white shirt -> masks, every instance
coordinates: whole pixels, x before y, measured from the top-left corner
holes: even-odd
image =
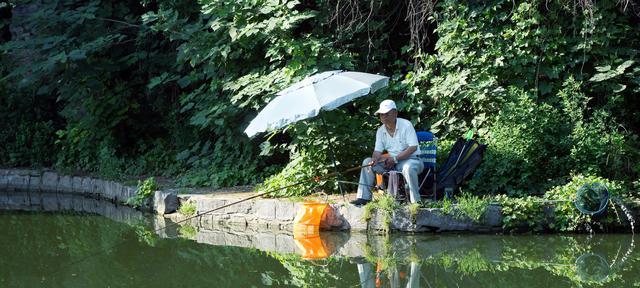
[[[408,158],[417,158],[420,154],[420,150],[416,133],[414,128],[411,122],[402,118],[397,118],[396,123],[396,130],[393,137],[389,134],[386,128],[382,125],[378,128],[376,134],[375,151],[382,152],[385,150],[393,157],[394,157],[411,146],[417,146],[416,151]]]

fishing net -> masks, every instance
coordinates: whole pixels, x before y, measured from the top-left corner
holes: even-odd
[[[604,212],[607,206],[607,203],[609,199],[609,192],[605,186],[600,183],[597,182],[593,183],[589,183],[585,184],[579,188],[576,194],[576,199],[574,202],[575,207],[582,213],[584,214],[596,216]]]
[[[605,280],[612,272],[610,267],[606,260],[601,256],[597,254],[587,253],[582,255],[576,259],[576,276],[581,280],[585,282],[594,282],[599,283]]]

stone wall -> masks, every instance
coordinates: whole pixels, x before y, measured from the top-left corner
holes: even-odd
[[[231,205],[222,209],[217,209],[239,200],[214,198],[209,195],[179,195],[174,191],[158,191],[144,206],[145,211],[153,209],[156,213],[170,218],[176,222],[187,219],[178,213],[168,214],[176,211],[180,201],[192,201],[196,203],[198,217],[188,220],[201,229],[215,230],[225,227],[231,230],[242,232],[251,231],[256,233],[264,231],[293,231],[294,219],[303,204],[285,199],[255,199]],[[411,215],[406,208],[397,210],[393,214],[389,228],[384,222],[383,212],[374,211],[369,219],[365,219],[365,209],[345,203],[328,204],[320,224],[322,230],[343,231],[362,231],[377,232],[389,230],[395,231],[416,232],[470,231],[475,232],[501,232],[502,220],[499,207],[490,206],[481,223],[475,223],[469,219],[460,219],[442,213],[441,209],[420,209],[416,215]],[[44,192],[78,195],[84,197],[106,200],[114,203],[125,204],[128,199],[135,196],[136,188],[123,185],[117,182],[86,177],[61,175],[52,171],[6,169],[0,171],[0,197],[6,199],[6,203],[14,207],[33,205],[35,201],[39,201],[41,206],[49,205],[50,197],[30,197]]]
[[[43,192],[67,194],[80,195],[89,198],[95,198],[123,204],[136,193],[136,188],[123,185],[117,182],[98,179],[88,177],[60,175],[52,171],[24,170],[14,170],[0,169],[0,194],[13,195],[16,201],[22,201],[17,198],[24,197],[15,195],[32,195],[29,193],[36,193]],[[147,210],[151,207],[150,203],[146,203]]]
[[[321,243],[322,248],[328,255],[352,258],[380,257],[381,258],[390,257],[389,250],[393,251],[393,258],[406,259],[416,252],[418,258],[425,259],[436,255],[476,249],[489,259],[498,259],[505,241],[503,236],[488,235],[469,237],[447,237],[441,238],[440,234],[422,235],[402,235],[402,237],[391,237],[366,233],[345,233],[323,232],[312,238],[319,238],[317,243]],[[309,238],[304,236],[302,242],[287,231],[278,231],[274,232],[266,231],[247,231],[241,232],[225,227],[218,227],[218,229],[195,228],[196,232],[191,240],[204,244],[218,246],[229,246],[255,249],[282,254],[291,254],[306,255],[305,244]],[[159,230],[158,234],[163,237],[177,237],[174,222],[165,218],[160,226],[171,227],[172,231],[166,232]],[[316,249],[320,246],[312,246]],[[182,225],[190,225],[194,223],[186,224]]]
[[[0,210],[38,212],[80,212],[100,215],[117,222],[124,223],[139,223],[145,220],[148,215],[138,210],[111,202],[78,194],[73,194],[43,191],[5,191],[0,193]]]
[[[329,231],[359,231],[380,232],[388,229],[396,231],[413,232],[419,232],[470,231],[483,233],[492,232],[498,232],[502,230],[502,220],[500,207],[490,206],[480,223],[475,223],[470,219],[459,219],[443,213],[441,209],[434,208],[428,209],[420,209],[416,215],[411,215],[407,208],[397,210],[393,213],[390,227],[385,227],[383,212],[377,211],[372,212],[371,219],[365,219],[365,209],[345,203],[334,203],[328,205],[320,223],[321,229]],[[269,231],[293,231],[294,219],[304,203],[298,202],[293,202],[287,199],[255,199],[218,209],[239,200],[237,199],[221,199],[198,195],[180,195],[181,201],[191,201],[196,203],[197,210],[196,215],[203,214],[191,220],[191,224],[202,229],[209,230],[226,229],[239,232],[271,230]],[[186,219],[183,215],[176,214],[166,215],[174,221],[182,221]]]

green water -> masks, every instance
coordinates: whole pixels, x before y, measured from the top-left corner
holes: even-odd
[[[181,229],[183,237],[163,238],[158,236],[150,218],[139,217],[120,222],[102,216],[73,213],[44,213],[0,212],[0,287],[292,287],[306,286],[317,287],[396,287],[640,287],[640,253],[635,251],[631,234],[609,235],[555,235],[533,236],[466,235],[371,236],[357,236],[366,241],[356,245],[350,244],[356,236],[343,233],[324,233],[322,239],[326,252],[334,255],[326,259],[309,261],[302,259],[300,249],[292,249],[293,253],[260,250],[256,248],[220,246],[197,242],[203,232],[185,228]],[[230,239],[244,236],[233,233],[226,236]],[[291,240],[283,237],[281,243]]]

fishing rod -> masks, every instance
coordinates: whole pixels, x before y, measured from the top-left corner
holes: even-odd
[[[322,179],[331,177],[345,173],[349,173],[356,170],[363,169],[361,168],[372,166],[372,164],[368,164],[350,168],[343,171],[338,171],[327,174],[323,176],[317,176],[305,179],[292,184],[268,191],[259,193],[255,195],[218,207],[208,210],[186,218],[176,222],[171,223],[164,227],[158,229],[154,231],[154,233],[171,226],[179,224],[185,222],[194,218],[199,217],[218,210],[240,203],[266,195],[275,192],[300,185],[311,181],[318,182]],[[337,181],[340,182],[346,182],[344,181]]]
[[[253,199],[275,192],[300,185],[311,181],[318,182],[322,179],[332,177],[340,173],[348,173],[366,167],[372,166],[372,164],[368,164],[347,169],[341,172],[338,171],[326,174],[322,176],[317,176],[309,178],[275,189],[257,194],[222,206],[199,213],[176,222],[173,222],[160,228],[153,230],[153,234],[162,230],[190,220],[227,207]],[[68,267],[85,261],[90,258],[101,254],[108,250],[126,243],[126,240],[104,249],[100,249],[94,253],[92,253],[83,258],[65,265],[57,266],[55,272],[64,267]]]

